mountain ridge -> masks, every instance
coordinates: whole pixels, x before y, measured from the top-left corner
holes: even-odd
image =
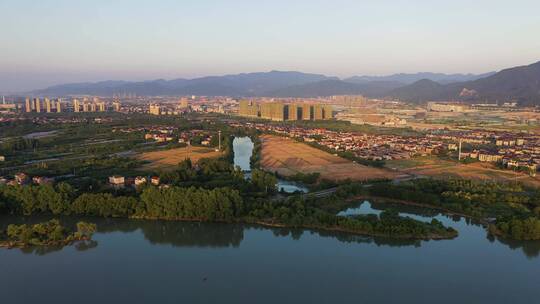
[[[504,69],[490,76],[470,81],[460,82],[436,86],[432,85],[428,88],[425,82],[418,81],[412,84],[398,88],[388,92],[385,96],[406,101],[417,102],[422,102],[433,100],[480,101],[480,100],[499,101],[507,101],[511,100],[516,101],[521,105],[540,105],[540,61],[532,64]]]
[[[362,94],[369,97],[379,98],[386,97],[411,102],[423,102],[434,100],[476,101],[481,100],[515,100],[522,104],[540,104],[540,61],[532,64],[505,69],[495,73],[478,74],[448,74],[436,73],[396,74],[385,76],[357,76],[341,79],[337,77],[293,71],[277,71],[234,74],[219,76],[209,76],[191,79],[180,78],[169,80],[159,79],[144,81],[111,80],[96,82],[84,82],[58,85],[31,92],[30,94],[63,96],[72,95],[89,95],[110,96],[123,93],[151,96],[197,95],[216,96],[251,97],[265,96],[270,97],[310,97],[352,94]],[[445,83],[450,79],[470,79],[449,83]],[[422,76],[428,76],[408,84],[406,83]]]

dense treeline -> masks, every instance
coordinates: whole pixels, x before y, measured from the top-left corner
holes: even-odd
[[[4,186],[0,187],[0,199],[9,213],[29,215],[41,213],[64,214],[68,215],[72,214],[111,217],[131,217],[152,218],[185,219],[213,221],[230,221],[242,215],[243,208],[243,200],[238,191],[227,188],[217,188],[209,190],[195,187],[186,188],[176,187],[160,188],[149,186],[142,191],[139,197],[129,196],[115,196],[109,193],[83,193],[74,199],[74,193],[67,184],[59,184],[56,188],[49,186],[34,186],[20,187]]]
[[[497,219],[496,223],[495,225],[496,229],[492,229],[493,234],[499,234],[505,237],[517,240],[540,240],[540,219],[533,217],[528,217],[520,219],[519,218],[501,219]]]
[[[484,181],[482,182],[469,180],[455,179],[446,180],[424,179],[418,179],[413,181],[402,183],[398,185],[394,184],[378,184],[370,188],[370,193],[374,195],[438,206],[443,208],[477,217],[494,217],[517,213],[518,214],[530,213],[540,202],[532,195],[528,195],[520,184],[508,184]]]
[[[266,193],[276,192],[277,188],[278,179],[272,174],[258,169],[254,169],[251,173],[251,182],[259,191],[263,191]]]
[[[346,217],[338,216],[333,213],[327,212],[318,207],[322,204],[318,199],[312,198],[304,198],[297,195],[286,200],[277,202],[259,201],[255,203],[249,212],[249,216],[254,219],[264,220],[271,223],[285,224],[289,226],[319,228],[373,235],[389,236],[401,238],[451,238],[457,236],[457,231],[451,228],[446,228],[439,221],[435,220],[430,223],[426,223],[409,218],[400,216],[394,211],[385,211],[379,216],[375,215]]]
[[[193,186],[206,188],[225,187],[234,187],[238,188],[245,187],[245,183],[243,173],[229,162],[222,159],[200,159],[197,164],[193,165],[190,159],[186,159],[180,163],[173,169],[160,172],[159,175],[161,179],[164,183],[185,187]]]
[[[259,136],[251,136],[251,139],[254,145],[250,159],[250,165],[252,169],[255,169],[260,168],[261,155],[262,149],[262,142]]]
[[[69,213],[71,203],[74,198],[75,191],[68,183],[60,183],[53,187],[52,185],[30,186],[14,186],[0,185],[0,207],[11,213],[17,213],[27,215],[43,212],[49,212],[55,215]]]
[[[540,190],[525,189],[522,185],[518,184],[466,180],[458,179],[443,180],[425,179],[420,179],[397,185],[391,183],[374,185],[368,189],[370,195],[420,203],[432,206],[478,218],[496,218],[491,231],[497,234],[517,240],[525,240],[540,239],[540,194]]]

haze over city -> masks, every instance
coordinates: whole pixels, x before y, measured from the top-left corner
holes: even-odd
[[[271,1],[263,3],[256,1],[90,1],[22,1],[2,0],[0,4],[3,25],[0,29],[0,92],[16,92],[42,88],[56,84],[87,81],[167,79],[277,70],[293,70],[342,77],[358,75],[381,75],[407,72],[484,73],[538,61],[540,40],[533,38],[540,36],[540,20],[537,16],[540,6],[537,1],[421,1]]]

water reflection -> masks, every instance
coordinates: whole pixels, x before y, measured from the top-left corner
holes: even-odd
[[[339,214],[375,214],[391,207],[399,211],[402,216],[407,216],[426,221],[436,218],[445,225],[453,227],[458,230],[459,236],[453,240],[434,240],[426,241],[364,236],[331,231],[290,228],[269,228],[257,225],[166,221],[101,218],[85,217],[58,217],[63,224],[74,229],[77,222],[83,220],[97,224],[98,230],[93,241],[75,243],[73,247],[78,251],[92,250],[97,247],[100,240],[108,240],[108,234],[115,233],[140,233],[149,244],[156,245],[168,245],[174,247],[205,248],[239,248],[244,240],[246,233],[263,233],[268,230],[276,237],[300,241],[306,238],[310,239],[314,236],[321,238],[337,240],[342,243],[353,244],[370,244],[383,247],[411,247],[418,248],[426,244],[449,244],[453,247],[459,247],[473,252],[480,250],[493,250],[485,245],[502,245],[513,250],[521,250],[529,259],[536,258],[540,255],[540,241],[516,241],[500,239],[489,235],[483,226],[472,220],[455,216],[448,216],[441,214],[435,210],[415,207],[383,203],[360,202],[357,208],[351,208]],[[22,217],[5,216],[0,218],[0,229],[6,230],[8,224],[35,223],[49,220],[51,216],[33,216],[28,218]],[[52,247],[30,247],[19,250],[25,254],[44,255],[60,251],[63,247]]]
[[[296,228],[269,228],[257,225],[189,222],[159,221],[133,220],[108,219],[101,221],[97,221],[98,229],[98,233],[110,233],[119,231],[126,232],[133,232],[139,230],[143,233],[145,239],[150,243],[156,245],[171,245],[175,247],[197,247],[201,248],[206,247],[214,248],[223,247],[230,247],[234,248],[239,247],[244,238],[245,231],[253,230],[260,231],[266,231],[270,230],[275,237],[289,237],[296,241],[300,241],[305,234],[311,234],[326,238],[331,238],[346,243],[364,243],[368,244],[373,243],[379,246],[411,246],[420,247],[421,241],[415,240],[403,240],[384,238],[375,238],[345,233],[334,232],[321,230],[311,230]]]
[[[520,249],[525,255],[528,259],[537,258],[540,254],[540,241],[524,241],[508,240],[492,236],[493,235],[488,235],[487,239],[491,242],[497,241],[507,246],[513,250],[517,250]]]
[[[162,221],[142,220],[106,219],[101,221],[96,222],[99,233],[122,232],[132,232],[138,230],[142,232],[146,240],[155,245],[171,245],[175,247],[197,247],[201,248],[206,247],[238,247],[242,241],[244,236],[244,229],[241,225],[231,224],[188,222]]]

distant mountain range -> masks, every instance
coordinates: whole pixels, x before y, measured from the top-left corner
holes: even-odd
[[[409,85],[397,88],[385,93],[385,96],[413,102],[424,102],[430,100],[455,100],[476,102],[474,101],[502,102],[512,100],[518,101],[520,105],[540,105],[540,62],[529,65],[505,69],[490,76],[469,81],[445,84],[441,84],[427,79],[421,80]]]
[[[411,84],[420,80],[427,79],[443,84],[475,80],[478,79],[490,76],[497,72],[492,72],[481,74],[446,74],[440,73],[420,72],[422,73],[408,74],[403,73],[385,76],[355,76],[348,78],[344,79],[344,81],[361,84],[364,84],[376,81],[391,82],[399,83],[404,84]]]
[[[80,83],[57,85],[30,93],[38,95],[62,96],[69,95],[93,95],[108,96],[125,93],[150,96],[165,95],[191,95],[248,97],[253,96],[284,97],[310,97],[346,94],[362,94],[369,97],[388,97],[409,102],[424,102],[432,100],[479,101],[502,101],[515,100],[524,105],[540,104],[540,62],[532,64],[479,75],[469,74],[450,74],[432,73],[398,74],[386,76],[356,76],[344,79],[322,75],[288,71],[277,71],[206,77],[192,79],[156,80],[136,82],[122,81],[106,81],[94,83]]]
[[[212,76],[192,79],[156,80],[138,82],[116,81],[106,81],[94,83],[81,83],[57,85],[41,90],[34,91],[35,94],[50,95],[71,95],[84,94],[108,96],[115,94],[128,93],[140,95],[193,95],[216,96],[265,96],[271,92],[291,86],[301,85],[326,80],[338,80],[338,78],[315,74],[311,74],[296,72],[270,71],[272,72],[250,73],[246,73],[233,75],[217,76]]]

